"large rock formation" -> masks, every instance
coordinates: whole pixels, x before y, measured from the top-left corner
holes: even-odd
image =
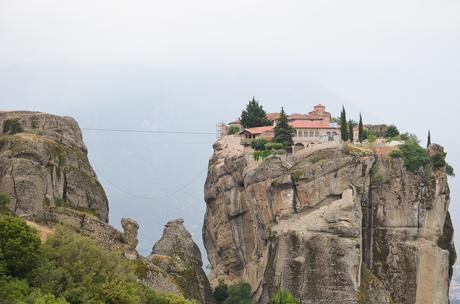
[[[153,263],[174,277],[185,297],[199,300],[199,302],[204,304],[209,303],[214,303],[214,298],[212,293],[212,289],[208,280],[202,268],[202,262],[201,253],[198,247],[194,242],[189,232],[185,229],[182,219],[177,219],[166,223],[162,238],[153,246],[152,252],[148,259]]]
[[[283,155],[273,156],[258,162],[254,161],[252,155],[238,144],[238,138],[224,136],[214,146],[214,154],[210,160],[205,189],[207,208],[203,230],[203,236],[212,270],[210,277],[214,285],[219,280],[234,282],[241,280],[249,282],[253,289],[256,302],[267,303],[271,294],[284,287],[290,290],[304,303],[399,303],[403,304],[424,303],[447,303],[451,268],[455,259],[449,211],[449,189],[443,168],[412,173],[406,169],[402,160],[398,158],[392,159],[388,154],[393,147],[378,147],[371,149],[336,143],[321,144],[287,157]]]
[[[176,293],[206,304],[213,303],[212,291],[208,280],[202,269],[201,253],[180,221],[173,221],[167,224],[163,238],[155,245],[151,256],[147,258],[140,256],[136,250],[139,225],[133,219],[125,218],[121,221],[123,233],[108,224],[108,203],[105,193],[92,168],[87,157],[87,149],[82,140],[82,135],[77,123],[73,118],[57,116],[38,112],[0,112],[0,192],[8,193],[11,198],[11,202],[8,207],[18,215],[26,219],[30,225],[37,226],[48,234],[52,233],[52,229],[57,225],[66,225],[81,234],[92,238],[101,246],[121,253],[136,266],[136,274],[146,285],[160,292]]]
[[[50,207],[67,207],[96,215],[102,221],[108,222],[108,202],[104,191],[88,161],[86,147],[83,142],[81,132],[76,121],[69,117],[63,117],[37,112],[0,112],[0,191],[10,194],[12,199],[9,207],[19,215],[28,215],[36,213]]]

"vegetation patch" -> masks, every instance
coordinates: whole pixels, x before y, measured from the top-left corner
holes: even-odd
[[[262,159],[264,159],[273,154],[273,151],[271,150],[263,150],[261,151],[255,151],[253,155],[254,159],[254,160],[258,161]]]
[[[227,133],[229,135],[231,135],[236,134],[240,132],[240,127],[236,125],[231,125],[228,130]]]
[[[268,142],[267,140],[261,137],[260,137],[253,139],[251,142],[251,146],[254,150],[259,151],[265,150],[265,146]]]
[[[398,148],[401,152],[401,157],[403,158],[405,166],[408,170],[414,172],[418,170],[426,165],[430,163],[430,159],[428,155],[426,150],[416,143],[405,143]]]
[[[379,164],[374,164],[370,170],[370,176],[371,184],[376,185],[377,185],[384,183],[389,181],[383,176],[379,173],[380,169],[380,168]]]
[[[9,119],[4,122],[4,133],[8,133],[11,135],[12,135],[23,132],[24,130],[18,118],[14,118],[16,119]]]
[[[65,227],[58,227],[55,234],[50,236],[46,243],[41,243],[36,231],[27,226],[25,221],[15,216],[0,215],[0,303],[44,303],[48,304],[85,303],[149,304],[197,304],[196,301],[187,300],[178,295],[160,294],[141,284],[135,274],[135,266],[122,257],[121,253],[100,247],[94,240],[80,235]]]

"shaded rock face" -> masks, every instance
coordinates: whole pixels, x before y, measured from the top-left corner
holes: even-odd
[[[81,132],[77,123],[73,118],[57,116],[38,112],[0,112],[0,191],[8,193],[12,198],[9,208],[19,215],[24,215],[36,213],[50,207],[66,207],[85,212],[95,215],[104,222],[108,222],[108,202],[104,191],[88,161],[87,154],[87,149],[83,142]]]
[[[456,258],[448,212],[449,194],[446,176],[441,168],[430,173],[406,171],[402,160],[389,158],[387,152],[367,150],[346,145],[316,149],[299,157],[274,156],[258,162],[254,161],[251,155],[235,146],[230,137],[225,136],[214,145],[215,152],[210,160],[205,192],[207,207],[203,229],[203,236],[212,270],[209,276],[214,285],[221,279],[227,282],[247,281],[252,287],[256,303],[267,303],[271,294],[285,287],[305,303],[448,303],[449,270]]]
[[[202,268],[202,260],[200,250],[183,224],[183,219],[177,219],[166,223],[162,238],[153,246],[151,255],[148,258],[152,263],[174,277],[174,281],[178,284],[182,292],[185,297],[198,300],[201,303],[214,303],[213,293],[208,280]]]

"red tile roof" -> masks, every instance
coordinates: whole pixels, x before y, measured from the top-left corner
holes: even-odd
[[[257,127],[245,129],[240,133],[246,132],[255,135],[261,134],[267,132],[273,132],[274,128],[274,126],[264,126],[260,127]]]
[[[273,113],[268,113],[266,114],[266,118],[271,121],[274,121],[279,119],[280,113],[276,112],[271,112]]]
[[[323,118],[319,117],[316,115],[304,114],[294,113],[290,115],[289,114],[288,119],[293,120],[316,120],[321,119]]]
[[[228,123],[229,125],[240,124],[241,124],[241,121],[238,119],[234,121]]]
[[[318,129],[322,129],[326,128],[329,129],[330,127],[330,125],[328,121],[314,121],[300,120],[296,120],[289,123],[293,128],[300,128],[300,129],[304,128],[309,129],[313,129],[317,128]]]

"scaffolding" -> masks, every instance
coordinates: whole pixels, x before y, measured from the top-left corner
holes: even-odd
[[[224,135],[225,124],[224,122],[220,122],[216,124],[216,138],[218,139],[222,137],[222,135]]]

